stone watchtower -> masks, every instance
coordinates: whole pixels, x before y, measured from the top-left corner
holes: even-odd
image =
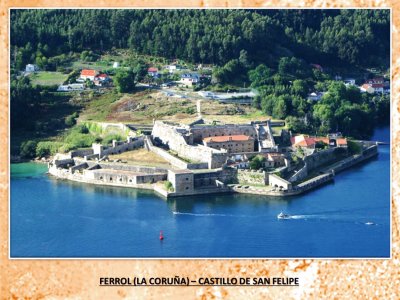
[[[104,151],[103,145],[99,144],[92,144],[93,154],[98,154],[99,156],[100,159],[103,155],[103,149]]]
[[[194,175],[192,171],[188,170],[168,170],[168,179],[172,184],[176,193],[188,193],[193,192],[194,188]]]

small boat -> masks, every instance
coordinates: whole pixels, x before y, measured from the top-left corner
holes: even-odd
[[[375,223],[368,221],[370,222],[366,222],[365,225],[375,225]]]
[[[289,219],[290,217],[290,215],[286,214],[285,214],[282,212],[280,212],[277,216],[278,219]]]

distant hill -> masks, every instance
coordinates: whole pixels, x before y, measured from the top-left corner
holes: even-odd
[[[245,50],[251,63],[257,64],[262,63],[275,68],[280,57],[287,56],[295,56],[324,66],[347,65],[388,67],[390,63],[390,13],[389,9],[333,10],[177,10],[46,10],[11,10],[11,43],[14,48],[13,55],[20,60],[20,66],[33,60],[39,55],[46,58],[70,52],[80,52],[87,49],[100,52],[114,48],[131,48],[139,53],[160,56],[168,58],[178,58],[193,62],[213,63],[221,66],[233,59],[239,58],[241,50]]]

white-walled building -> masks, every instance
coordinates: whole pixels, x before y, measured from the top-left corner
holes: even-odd
[[[27,65],[26,66],[25,71],[28,72],[34,72],[39,71],[39,67],[37,65],[33,64],[29,64]]]

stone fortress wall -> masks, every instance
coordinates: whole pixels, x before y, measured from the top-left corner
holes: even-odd
[[[304,162],[304,166],[298,172],[288,179],[291,183],[292,182],[300,181],[306,178],[309,174],[309,173],[322,165],[329,163],[335,160],[336,158],[337,148],[331,148],[316,152],[306,156],[303,160]]]
[[[217,126],[209,125],[196,125],[192,126],[189,130],[189,134],[193,134],[191,139],[192,143],[198,143],[202,144],[204,138],[209,137],[219,136],[240,135],[252,136],[255,140],[257,137],[257,133],[254,126],[250,124],[239,125],[233,124],[227,124],[225,125],[215,125]]]
[[[275,151],[277,150],[274,142],[269,122],[263,123],[255,123],[240,125],[233,124],[219,125],[192,125],[192,126],[176,124],[163,121],[156,121],[153,127],[152,136],[155,144],[162,144],[172,150],[177,152],[179,156],[201,163],[207,163],[209,169],[220,168],[225,164],[228,157],[227,151],[223,149],[219,150],[213,149],[202,145],[204,138],[216,136],[243,135],[250,136],[259,141],[259,150],[266,151],[270,150]],[[266,149],[263,145],[268,145]]]
[[[329,149],[313,153],[304,158],[304,167],[288,180],[267,172],[239,170],[225,166],[229,154],[224,150],[215,150],[196,143],[209,136],[233,135],[241,134],[255,137],[259,143],[259,151],[267,151],[275,146],[269,123],[254,123],[247,125],[220,125],[216,126],[204,125],[195,125],[189,126],[157,121],[153,128],[153,137],[148,137],[141,136],[136,138],[128,137],[125,142],[118,142],[114,141],[110,147],[94,144],[92,149],[87,149],[72,151],[67,154],[58,154],[49,164],[49,173],[60,178],[89,183],[104,185],[152,189],[167,197],[213,193],[230,192],[239,192],[278,196],[283,196],[301,193],[333,179],[334,173],[377,154],[377,145],[371,145],[361,154],[346,159],[334,165],[331,170],[298,185],[291,186],[293,182],[304,180],[308,176],[310,171],[332,162],[337,158],[337,149]],[[159,168],[131,165],[124,163],[108,162],[103,160],[107,155],[120,153],[143,147],[163,157],[172,164],[173,168]],[[165,148],[175,151],[180,157],[192,160],[192,163],[168,153]],[[174,190],[167,191],[164,185],[165,180],[170,181]],[[237,183],[247,186],[240,187]],[[259,187],[269,185],[269,188]],[[164,149],[156,146],[161,145]]]
[[[221,169],[211,170],[207,172],[198,173],[194,173],[194,187],[196,188],[213,187],[217,187],[217,182],[230,183],[234,183],[237,179],[236,180],[237,169],[227,168],[225,169]]]
[[[145,139],[145,147],[149,150],[153,152],[162,157],[172,165],[180,169],[207,169],[208,167],[208,163],[190,163],[183,160],[179,158],[174,156],[167,151],[159,147],[154,146],[153,142],[151,138],[151,137],[146,136]]]
[[[85,157],[88,159],[98,158],[99,159],[107,155],[114,154],[118,154],[123,152],[132,150],[137,149],[143,147],[144,143],[144,137],[142,136],[136,138],[128,136],[126,141],[118,141],[112,140],[112,146],[106,146],[99,144],[93,144],[91,149],[80,149],[71,151],[65,155],[70,158],[81,157]]]
[[[228,157],[227,151],[223,150],[217,150],[206,147],[202,145],[193,145],[193,137],[189,131],[189,126],[179,126],[181,125],[160,121],[155,121],[152,133],[153,141],[156,144],[160,143],[172,150],[177,152],[179,156],[191,160],[195,163],[208,163],[208,168],[212,169],[221,167],[226,161]]]

